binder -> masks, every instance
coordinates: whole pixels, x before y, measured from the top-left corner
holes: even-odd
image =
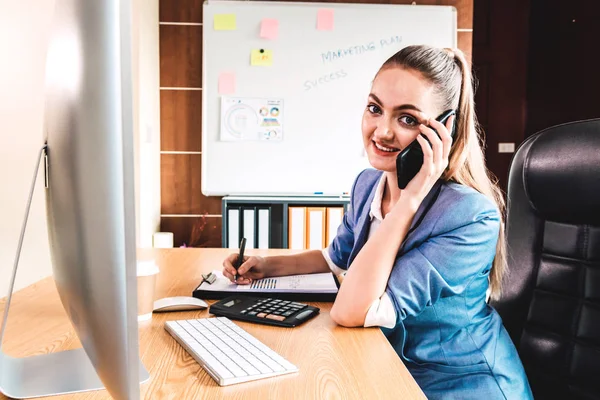
[[[302,250],[306,248],[306,237],[305,233],[306,221],[306,207],[289,207],[288,230],[288,249],[297,249]]]
[[[227,239],[228,248],[238,248],[241,239],[240,236],[240,210],[237,208],[228,208],[227,213],[228,224]]]
[[[246,249],[256,249],[255,227],[255,208],[253,207],[251,208],[242,208],[243,213],[243,217],[242,228],[243,235],[246,239]]]
[[[270,207],[268,208],[258,208],[257,231],[258,244],[257,248],[262,249],[266,249],[270,248],[270,217],[271,211]]]
[[[326,211],[326,246],[329,246],[335,237],[338,229],[342,222],[344,210],[343,207],[328,207]]]
[[[307,224],[306,233],[307,237],[306,241],[307,249],[322,249],[325,247],[326,221],[326,207],[307,207]]]

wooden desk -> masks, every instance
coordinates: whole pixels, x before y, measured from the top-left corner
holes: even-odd
[[[321,308],[321,314],[299,327],[289,329],[241,322],[236,323],[277,352],[299,367],[299,373],[224,387],[220,387],[175,341],[164,329],[164,322],[168,320],[209,317],[207,310],[155,314],[151,320],[140,324],[140,353],[144,364],[150,373],[151,379],[141,387],[142,399],[219,399],[223,398],[250,399],[310,399],[327,398],[360,399],[421,399],[425,397],[387,340],[378,328],[344,328],[336,325],[329,317],[330,303],[311,303]],[[52,279],[47,278],[15,293],[9,316],[4,348],[10,356],[21,357],[82,347],[62,307]],[[201,274],[221,267],[223,259],[232,251],[228,249],[148,249],[139,251],[139,259],[154,258],[162,271],[158,275],[156,298],[180,295],[190,295],[201,279]],[[53,399],[109,399],[108,392],[102,390],[74,395],[49,397]],[[272,255],[277,254],[291,254],[290,250],[249,250],[248,254]],[[4,298],[0,303],[0,311],[4,308]]]

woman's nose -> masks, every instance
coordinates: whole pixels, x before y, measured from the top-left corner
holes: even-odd
[[[394,133],[392,129],[391,128],[391,124],[387,121],[381,120],[377,125],[375,132],[375,137],[388,140],[392,139],[394,137]]]

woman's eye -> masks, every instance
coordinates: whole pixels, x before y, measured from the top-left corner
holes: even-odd
[[[418,121],[413,117],[406,115],[399,117],[399,121],[404,124],[410,126],[414,126],[418,125]]]
[[[370,113],[377,114],[381,113],[381,110],[377,105],[373,104],[369,104],[367,107],[367,108]]]

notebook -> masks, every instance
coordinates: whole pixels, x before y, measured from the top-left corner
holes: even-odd
[[[251,295],[261,297],[273,297],[284,299],[311,301],[334,301],[336,295],[338,291],[339,286],[338,282],[332,272],[324,273],[295,275],[265,278],[253,281],[251,285],[239,285],[232,282],[222,274],[222,270],[213,270],[212,272],[217,278],[211,285],[204,280],[194,291],[192,296],[203,299],[221,299],[235,293]]]

